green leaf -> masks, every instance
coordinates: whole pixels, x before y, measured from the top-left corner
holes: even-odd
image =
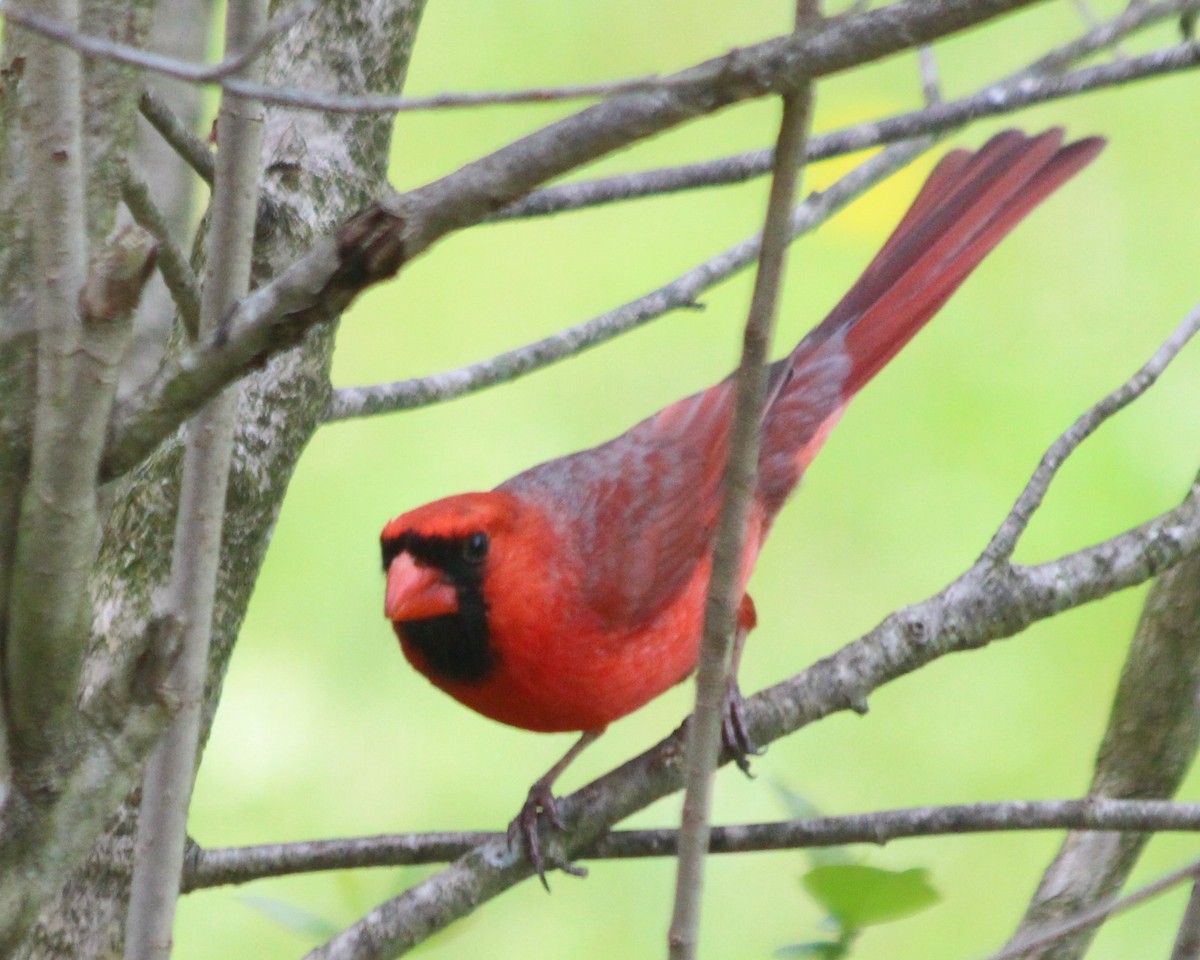
[[[803,943],[786,945],[775,950],[773,956],[786,960],[790,958],[805,958],[805,960],[841,960],[848,955],[849,941],[814,941]]]
[[[250,895],[238,898],[245,904],[278,925],[301,937],[326,940],[338,933],[342,929],[340,925],[324,918],[292,903],[272,898]]]
[[[865,926],[889,922],[920,912],[938,902],[941,897],[928,880],[928,870],[921,868],[893,871],[861,865],[833,865],[814,868],[805,875],[803,882],[809,893],[820,902],[846,931],[855,931]]]

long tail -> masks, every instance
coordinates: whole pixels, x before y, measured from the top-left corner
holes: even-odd
[[[779,509],[849,400],[930,320],[977,265],[1028,213],[1099,154],[1106,141],[1095,136],[1062,147],[1063,130],[1055,128],[1033,138],[1014,130],[999,133],[977,151],[953,150],[938,163],[901,222],[856,283],[821,324],[812,330],[789,356],[772,367],[773,398],[766,414],[759,474],[759,499],[769,517]]]

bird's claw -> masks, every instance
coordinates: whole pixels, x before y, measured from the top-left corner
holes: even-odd
[[[762,755],[763,750],[756,745],[749,733],[744,714],[744,699],[735,679],[731,679],[727,688],[723,709],[722,726],[722,746],[731,754],[734,761],[743,774],[752,778],[749,757]]]
[[[519,813],[510,823],[507,832],[509,850],[519,838],[534,869],[544,889],[550,890],[545,874],[546,862],[541,850],[538,826],[539,813],[544,813],[547,820],[555,829],[562,831],[567,828],[558,811],[556,802],[548,785],[538,782],[532,787]],[[561,869],[566,869],[562,863],[553,863]]]

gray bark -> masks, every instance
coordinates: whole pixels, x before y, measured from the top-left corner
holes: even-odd
[[[207,733],[226,666],[290,476],[328,401],[332,328],[315,330],[299,347],[278,356],[239,386],[238,417],[205,698],[204,728]],[[389,117],[327,116],[276,109],[269,111],[265,128],[263,210],[256,247],[255,272],[259,282],[291,262],[306,247],[384,189],[392,123]],[[92,580],[94,640],[88,652],[82,683],[83,706],[102,716],[114,677],[138,676],[137,655],[147,647],[147,636],[164,632],[153,605],[169,568],[180,475],[181,445],[177,435],[114,488]],[[267,83],[343,92],[400,90],[422,6],[421,0],[360,4],[347,1],[326,4],[271,47],[267,62]],[[20,958],[107,958],[120,953],[138,795],[130,779],[144,757],[146,744],[139,743],[124,771],[126,801],[110,811],[103,833],[41,913],[34,928],[7,955]],[[19,237],[0,253],[0,285],[6,292],[3,315],[18,317],[24,287],[19,271]],[[0,386],[24,375],[19,359],[0,350]],[[122,99],[121,108],[132,132],[134,101]],[[21,145],[10,136],[5,144],[11,153]],[[17,188],[8,180],[9,199]]]
[[[1200,740],[1200,557],[1193,556],[1160,577],[1149,593],[1120,681],[1103,741],[1099,749],[1089,796],[1119,799],[1152,799],[1173,797],[1191,764]],[[1045,872],[1025,916],[1010,943],[1017,944],[1040,929],[1053,926],[1118,894],[1151,835],[1143,833],[1101,833],[1072,831]],[[1099,928],[1099,923],[1027,954],[1038,960],[1075,960],[1085,954]]]

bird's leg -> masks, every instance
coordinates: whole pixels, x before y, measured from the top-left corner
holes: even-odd
[[[737,678],[741,657],[747,636],[758,620],[751,596],[745,593],[739,606],[723,710],[722,735],[723,746],[733,755],[734,762],[744,774],[751,777],[749,757],[761,755],[762,751],[753,741],[747,729],[744,716],[744,699],[740,691]]]
[[[521,810],[508,826],[508,840],[510,848],[516,838],[520,837],[530,860],[544,888],[549,891],[545,875],[545,864],[541,854],[538,831],[538,811],[545,813],[547,819],[554,828],[564,831],[565,825],[558,812],[552,788],[556,780],[577,756],[603,733],[605,728],[601,728],[585,731],[560,760],[530,787],[526,800]]]

